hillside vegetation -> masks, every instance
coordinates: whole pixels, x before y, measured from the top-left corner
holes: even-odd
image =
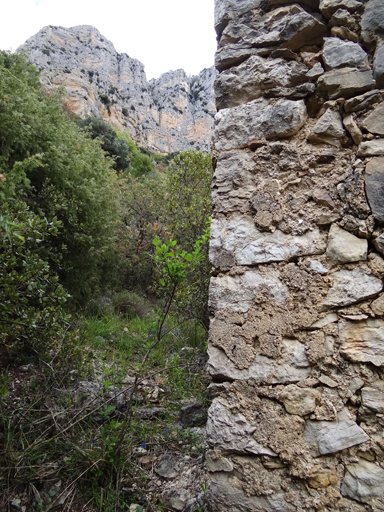
[[[155,456],[166,446],[199,456],[202,449],[197,437],[179,424],[180,400],[187,398],[202,399],[205,377],[196,359],[205,349],[208,324],[207,299],[209,275],[208,247],[212,169],[210,155],[191,151],[165,156],[137,147],[127,134],[113,128],[98,118],[72,119],[65,110],[65,89],[49,94],[41,87],[37,70],[22,55],[0,52],[0,468],[0,510],[9,510],[9,503],[17,503],[26,510],[129,510],[131,503],[142,503],[141,510],[165,510],[158,501],[158,493],[146,490],[146,472],[133,454],[139,448]],[[162,412],[143,422],[135,412],[138,407],[152,410],[155,403]],[[137,489],[126,497],[122,488]]]

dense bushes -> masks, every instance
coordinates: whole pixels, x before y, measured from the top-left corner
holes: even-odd
[[[36,248],[38,255],[49,264],[51,270],[58,274],[60,281],[76,300],[82,300],[101,284],[107,267],[115,247],[114,243],[118,203],[116,180],[112,167],[112,160],[107,158],[98,141],[94,141],[77,127],[62,110],[63,91],[48,95],[41,89],[35,68],[28,65],[24,57],[15,54],[11,55],[0,52],[0,173],[2,177],[0,184],[0,201],[11,203],[17,199],[25,202],[31,212],[42,219],[58,219],[61,225],[57,236],[46,241]]]

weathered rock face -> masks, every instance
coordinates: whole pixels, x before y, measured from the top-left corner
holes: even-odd
[[[82,117],[93,116],[102,117],[108,122],[129,133],[138,144],[161,153],[167,153],[195,148],[207,151],[210,147],[214,116],[216,111],[213,90],[215,74],[214,68],[205,69],[197,76],[188,77],[183,70],[172,71],[164,74],[158,79],[147,81],[143,64],[125,54],[118,54],[111,42],[106,39],[92,26],[79,26],[67,29],[49,26],[44,28],[23,45],[30,53],[30,60],[39,70],[42,83],[47,87],[65,86],[67,91],[66,105],[68,110]]]
[[[216,0],[216,27],[219,41],[216,63],[219,72],[215,86],[218,107],[213,138],[215,173],[212,190],[213,212],[210,253],[213,269],[210,291],[211,320],[208,367],[217,389],[209,413],[208,427],[210,487],[207,495],[209,512],[247,512],[384,511],[384,293],[384,121],[384,24],[382,0],[262,0]]]

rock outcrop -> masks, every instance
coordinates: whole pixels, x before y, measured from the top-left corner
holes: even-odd
[[[113,45],[94,28],[90,26],[80,26],[68,28],[48,26],[41,30],[23,45],[30,53],[30,62],[36,66],[40,72],[41,82],[47,87],[65,86],[67,92],[66,109],[83,118],[90,116],[102,117],[108,122],[124,131],[128,131],[137,144],[161,153],[169,153],[194,148],[207,151],[210,147],[214,116],[216,112],[213,89],[215,74],[214,68],[205,69],[197,76],[188,77],[183,70],[172,71],[164,74],[159,78],[147,81],[143,64],[125,54],[118,54]]]
[[[295,512],[336,511],[353,512],[384,511],[384,258],[384,7],[383,0],[216,0],[215,24],[218,37],[216,93],[218,111],[213,138],[214,178],[210,257],[214,268],[210,288],[211,319],[208,367],[217,389],[208,416],[207,439],[215,459],[207,464],[211,476],[208,494],[209,512]]]

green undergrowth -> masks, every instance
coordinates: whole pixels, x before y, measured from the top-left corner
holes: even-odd
[[[128,510],[131,503],[142,503],[143,510],[154,511],[162,510],[157,497],[148,492],[148,480],[151,469],[142,465],[140,451],[146,450],[148,457],[156,458],[166,451],[180,451],[194,457],[200,456],[204,449],[199,434],[180,425],[179,412],[184,399],[204,400],[206,377],[196,360],[206,350],[206,335],[204,330],[193,321],[178,325],[178,318],[171,314],[164,325],[166,335],[150,354],[145,365],[140,365],[156,334],[158,314],[157,306],[146,303],[140,315],[123,314],[112,311],[99,315],[80,317],[56,350],[48,352],[41,360],[35,353],[25,353],[23,357],[4,371],[0,383],[0,511],[8,510],[11,500],[20,499],[28,511],[73,510],[113,512]],[[88,406],[80,394],[73,391],[79,381],[97,382],[101,388],[88,398]],[[137,408],[162,407],[162,415],[153,419],[141,419],[134,414]],[[131,406],[129,401],[132,382],[136,376],[141,386],[135,392]],[[116,407],[111,395],[124,390],[121,406]],[[125,423],[128,413],[130,420]]]

